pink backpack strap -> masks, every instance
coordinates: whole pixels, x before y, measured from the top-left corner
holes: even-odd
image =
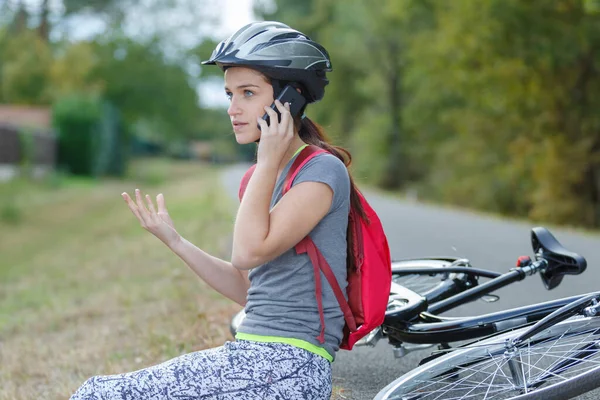
[[[320,271],[322,271],[331,287],[343,313],[345,321],[351,332],[357,330],[355,319],[348,303],[345,298],[342,290],[331,268],[325,258],[310,237],[307,236],[299,243],[295,247],[297,254],[307,253],[313,265],[315,280],[315,288],[317,304],[321,323],[321,332],[317,339],[320,343],[324,343],[324,336],[325,328],[324,315],[322,301],[322,291],[321,286]]]
[[[320,335],[316,338],[320,343],[324,343],[325,326],[324,315],[322,300],[322,289],[320,271],[322,271],[333,290],[335,296],[343,312],[345,321],[351,331],[356,331],[356,323],[349,305],[345,298],[342,290],[330,266],[311,238],[307,236],[295,246],[297,254],[307,253],[313,266],[315,281],[315,293],[321,325]],[[290,190],[293,182],[295,178],[301,169],[306,163],[319,154],[327,152],[327,151],[316,146],[310,145],[303,149],[297,157],[289,170],[284,183],[283,195]]]
[[[242,179],[240,185],[238,195],[240,202],[241,202],[249,181],[256,167],[256,163],[247,170]]]
[[[284,183],[283,192],[283,196],[290,190],[294,180],[297,175],[305,164],[317,155],[328,152],[327,151],[318,147],[313,145],[310,145],[301,150],[301,151],[296,158],[293,163],[289,170]]]
[[[306,146],[296,158],[289,171],[284,184],[283,195],[290,189],[294,179],[300,170],[310,159],[319,154],[326,152],[326,150],[317,147],[313,145]],[[250,179],[256,167],[256,163],[247,170],[242,179],[240,185],[238,195],[240,202],[242,199]]]
[[[301,254],[305,252],[309,252],[309,256],[313,265],[313,268],[315,280],[315,290],[320,321],[321,326],[321,330],[317,340],[321,343],[325,343],[325,324],[323,306],[321,299],[322,299],[322,295],[321,278],[318,263],[313,262],[313,257],[317,257],[316,256],[313,249],[315,248],[313,243],[309,236],[307,236],[299,243],[295,247],[297,254]]]

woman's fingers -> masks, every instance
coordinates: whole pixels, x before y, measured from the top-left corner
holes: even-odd
[[[267,106],[264,107],[264,108],[266,112],[269,116],[270,118],[269,127],[274,128],[278,127],[279,122],[279,118],[277,114],[271,107]],[[277,132],[277,128],[275,131],[273,132]]]
[[[148,227],[151,222],[152,224],[152,216],[146,207],[142,198],[141,192],[139,189],[135,189],[136,204],[138,212],[141,218],[142,226],[146,228]]]
[[[151,213],[151,215],[156,215],[157,213],[153,203],[150,196],[148,195],[145,196],[148,207]]]
[[[172,220],[167,211],[163,194],[162,193],[158,195],[157,196],[158,212],[158,216],[165,222],[174,229],[175,229],[174,224]]]
[[[291,114],[289,108],[289,103],[283,104],[278,100],[276,98],[275,103],[277,108],[281,114],[280,129],[282,128],[283,132],[282,133],[286,132],[290,132],[290,129],[293,129]]]
[[[145,217],[148,215],[148,210],[145,205],[143,200],[142,199],[141,191],[138,189],[136,189],[135,192],[136,199],[136,203],[141,214]]]
[[[122,195],[130,210],[138,219],[141,224],[145,223],[144,222],[144,221],[140,214],[137,206],[135,203],[125,191]]]
[[[259,124],[261,131],[261,135],[267,133],[269,128],[269,126],[266,121],[259,117],[257,119],[257,123]]]
[[[161,193],[157,195],[157,199],[158,211],[160,212],[167,213],[167,211],[163,194]]]

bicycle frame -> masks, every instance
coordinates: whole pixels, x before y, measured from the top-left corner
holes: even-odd
[[[443,322],[442,318],[426,313],[422,313],[419,322],[401,321],[390,322],[387,318],[382,326],[389,337],[402,342],[418,344],[433,344],[454,342],[478,338],[534,323],[541,320],[555,311],[571,303],[593,295],[600,295],[600,292],[569,297],[537,304],[486,314],[471,317],[455,318],[449,318]],[[442,322],[425,322],[427,318],[436,318]]]
[[[539,272],[543,273],[548,266],[546,259],[541,258],[522,268],[514,268],[502,275],[486,270],[458,266],[453,263],[449,267],[429,268],[399,268],[392,272],[398,276],[404,274],[462,273],[477,277],[493,277],[490,281],[466,290],[458,290],[451,284],[445,286],[446,293],[437,292],[434,300],[421,298],[420,302],[409,301],[406,306],[394,311],[387,313],[382,328],[384,334],[388,336],[389,342],[396,345],[404,343],[425,344],[447,343],[473,339],[491,335],[513,328],[526,326],[537,322],[572,303],[583,302],[586,297],[598,295],[600,292],[580,295],[472,317],[454,318],[441,317],[435,314],[450,310],[471,301],[475,300]],[[401,290],[397,297],[411,299],[407,292],[415,293],[407,289]],[[561,313],[557,318],[563,318]]]

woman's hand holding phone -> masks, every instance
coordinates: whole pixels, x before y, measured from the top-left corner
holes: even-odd
[[[290,112],[290,108],[289,103],[282,104],[277,98],[274,103],[281,116],[280,122],[277,113],[277,112],[270,107],[265,107],[265,111],[269,115],[270,125],[262,118],[256,118],[261,130],[261,135],[257,153],[257,163],[261,164],[265,164],[274,168],[278,168],[284,156],[288,150],[294,136],[294,122]]]

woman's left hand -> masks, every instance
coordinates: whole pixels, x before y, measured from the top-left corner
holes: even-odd
[[[122,196],[132,212],[137,218],[143,228],[153,234],[170,248],[179,241],[181,240],[181,237],[175,228],[172,220],[168,213],[165,203],[163,194],[157,195],[157,204],[158,212],[149,195],[145,195],[146,205],[143,200],[139,189],[135,189],[135,194],[136,202],[132,200],[128,193],[123,192]]]
[[[281,122],[278,121],[277,113],[270,107],[265,107],[265,111],[269,114],[270,120],[269,126],[262,118],[257,119],[261,129],[261,134],[257,154],[257,163],[261,163],[270,165],[278,168],[284,156],[288,150],[294,136],[294,122],[289,110],[289,104],[284,105],[276,98],[275,103],[277,108],[281,114]]]

